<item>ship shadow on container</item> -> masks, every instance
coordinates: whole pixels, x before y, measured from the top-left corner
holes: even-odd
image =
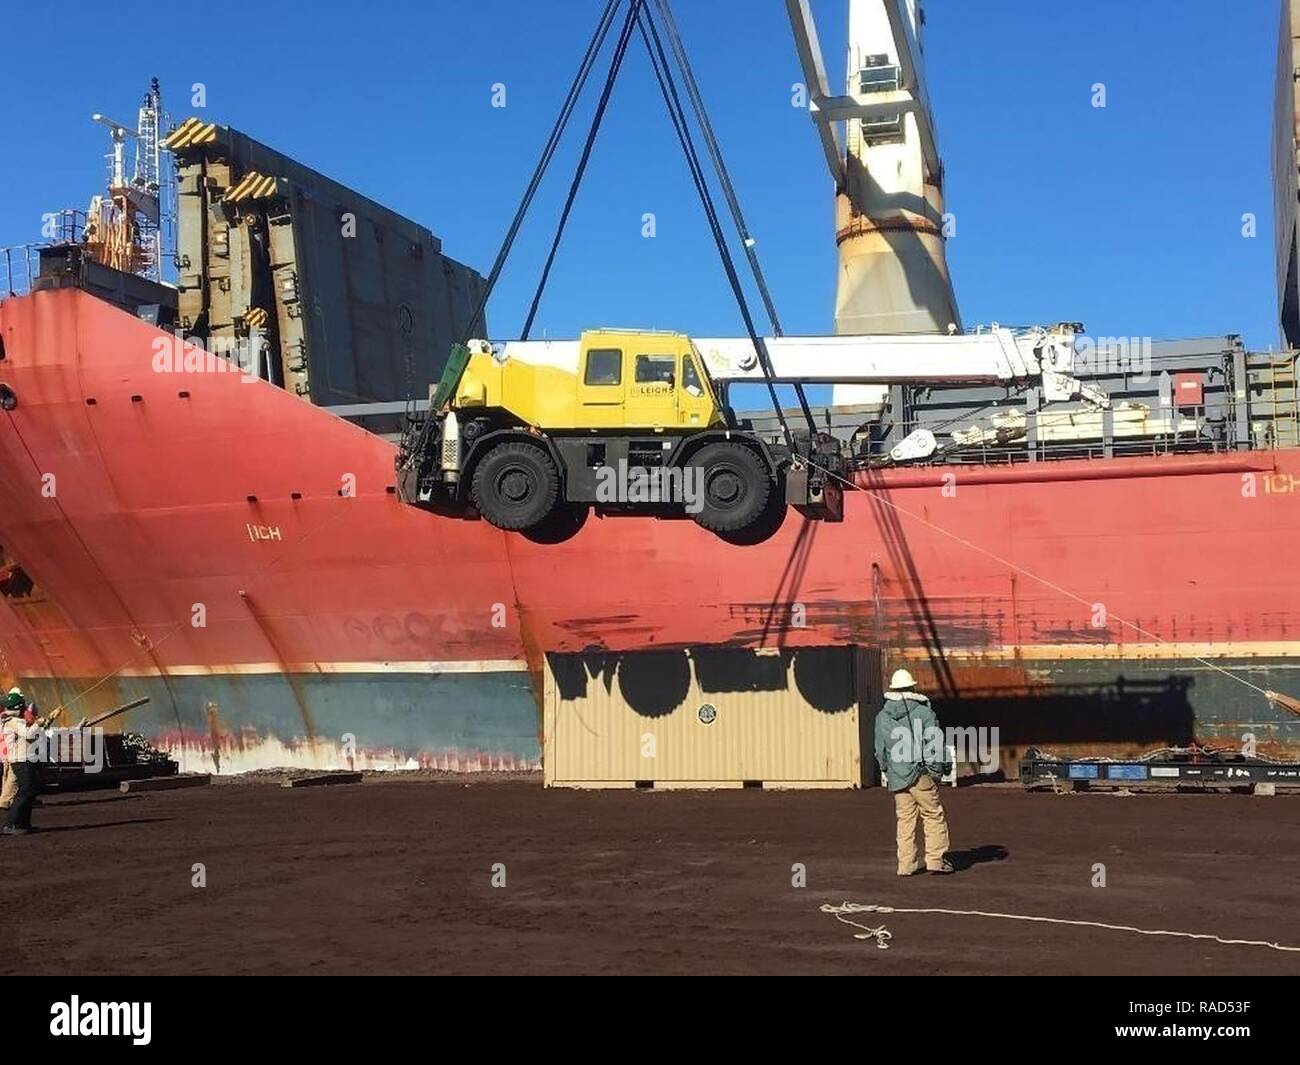
[[[859,787],[875,778],[868,734],[880,694],[879,654],[855,647],[815,647],[766,653],[724,647],[695,647],[652,652],[556,654],[547,655],[544,739],[545,780],[548,786],[689,788],[748,787],[798,788]]]

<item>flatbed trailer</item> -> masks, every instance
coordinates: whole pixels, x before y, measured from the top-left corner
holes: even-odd
[[[1129,760],[1100,758],[1063,759],[1031,747],[1021,762],[1020,778],[1025,790],[1078,791],[1115,789],[1144,790],[1237,789],[1254,791],[1260,784],[1300,790],[1300,762],[1286,762],[1245,756],[1238,752],[1198,748],[1171,749]]]

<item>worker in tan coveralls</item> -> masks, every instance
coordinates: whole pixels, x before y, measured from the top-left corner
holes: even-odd
[[[33,750],[32,743],[40,741],[52,718],[37,718],[34,705],[25,704],[20,716],[8,715],[0,728],[0,735],[3,739],[7,772],[13,774],[17,781],[17,792],[8,810],[4,826],[0,828],[0,834],[11,836],[23,836],[32,832],[31,818],[33,805],[40,789],[39,770],[37,759],[41,756],[39,750]]]
[[[898,876],[910,876],[920,871],[916,838],[918,815],[924,830],[926,871],[936,874],[950,874],[955,870],[945,857],[951,841],[936,782],[947,774],[948,767],[942,761],[946,748],[936,717],[927,697],[916,691],[916,682],[908,670],[900,669],[894,673],[882,707],[875,721],[874,746],[876,758],[896,805]]]
[[[0,749],[0,768],[3,772],[3,784],[0,788],[0,809],[9,809],[17,793],[18,788],[17,777],[9,769],[4,751]],[[0,726],[11,717],[21,716],[26,706],[26,701],[20,689],[16,687],[10,689],[0,706]],[[4,740],[0,739],[0,745]]]

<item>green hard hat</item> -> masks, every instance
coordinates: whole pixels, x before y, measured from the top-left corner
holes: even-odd
[[[10,691],[4,698],[3,705],[5,709],[21,709],[25,706],[26,702],[21,692],[15,691]]]

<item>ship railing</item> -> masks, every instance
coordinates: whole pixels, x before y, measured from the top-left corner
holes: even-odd
[[[974,427],[991,428],[986,419],[970,415],[952,423],[936,416],[906,421],[882,421],[873,431],[855,438],[854,454],[871,464],[888,464],[889,450],[916,430],[924,429],[934,433],[939,447],[929,463],[946,465],[1001,466],[1030,462],[1160,456],[1174,454],[1211,453],[1233,449],[1225,429],[1225,423],[1202,417],[1172,420],[1167,425],[1131,435],[1116,432],[1111,416],[1102,417],[1099,432],[1082,432],[1075,438],[1061,438],[1043,432],[1032,411],[1023,426],[999,440],[980,440],[962,444],[952,435],[956,431]]]
[[[81,241],[85,235],[89,217],[87,212],[75,209],[64,209],[46,216],[46,224],[42,231],[51,244],[69,244]]]
[[[50,245],[43,243],[37,243],[4,247],[0,247],[0,297],[24,295],[31,291],[33,282],[39,271],[39,254],[41,249]]]
[[[48,239],[0,248],[0,296],[17,296],[29,293],[40,270],[40,254],[42,250],[61,244],[73,244],[81,241],[86,233],[87,213],[73,208],[47,213],[43,218],[42,234]]]

